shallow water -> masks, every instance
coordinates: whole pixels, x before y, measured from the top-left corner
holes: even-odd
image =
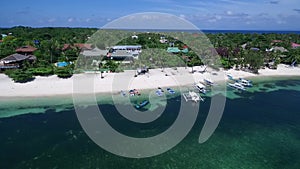
[[[72,99],[63,98],[59,103],[56,99],[47,98],[40,100],[7,100],[5,104],[1,101],[0,112],[8,115],[24,114],[0,119],[0,168],[23,168],[53,168],[107,168],[159,168],[163,169],[176,168],[249,168],[296,169],[300,168],[300,109],[298,105],[300,101],[300,79],[278,79],[266,81],[258,80],[253,81],[256,86],[245,92],[238,92],[228,88],[226,106],[222,119],[216,131],[208,141],[202,144],[198,143],[199,134],[205,121],[210,104],[210,98],[205,96],[205,102],[201,103],[197,120],[192,130],[184,140],[171,150],[158,156],[144,159],[132,159],[116,156],[98,147],[84,132],[79,123],[72,105]],[[139,124],[130,122],[116,112],[113,105],[108,102],[101,104],[100,108],[108,122],[118,131],[127,135],[137,137],[147,137],[155,135],[164,131],[171,125],[177,117],[180,97],[169,98],[164,114],[158,119],[148,124]],[[161,106],[158,101],[152,105]]]

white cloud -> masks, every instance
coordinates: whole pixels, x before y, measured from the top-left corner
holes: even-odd
[[[217,15],[214,17],[218,20],[221,20],[222,18],[222,16],[218,15]]]
[[[139,13],[119,18],[105,25],[105,28],[116,28],[137,29],[182,29],[180,30],[187,29],[196,29],[195,25],[194,25],[187,21],[181,18],[174,15],[167,14],[155,12],[150,12],[146,13]]]
[[[86,22],[90,22],[91,20],[91,18],[86,18],[85,20]]]
[[[226,14],[229,15],[233,15],[233,12],[231,11],[226,11]]]
[[[179,17],[183,19],[186,19],[186,16],[184,14],[180,14]]]
[[[70,17],[72,18],[68,18],[67,21],[69,22],[73,22],[74,20],[74,18]]]
[[[278,24],[282,25],[280,24],[286,24],[286,21],[280,20],[278,20],[277,23]]]
[[[52,23],[56,21],[56,18],[51,18],[47,20],[49,21],[47,22]]]

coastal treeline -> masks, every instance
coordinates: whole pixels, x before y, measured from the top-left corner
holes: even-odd
[[[299,46],[300,40],[300,35],[296,34],[262,33],[263,34],[255,33],[250,34],[236,33],[222,33],[218,34],[206,34],[215,48],[217,52],[222,58],[222,63],[225,68],[232,68],[234,67],[238,69],[249,69],[255,73],[260,68],[264,68],[265,66],[276,69],[277,65],[281,63],[287,64],[291,65],[292,64],[300,63],[300,50]]]
[[[166,36],[160,33],[152,33],[146,32],[138,34],[138,38],[129,37],[124,39],[113,39],[114,45],[142,45],[143,51],[138,60],[134,60],[133,64],[135,68],[143,64],[148,67],[153,68],[159,67],[194,66],[206,64],[202,58],[209,56],[220,56],[220,62],[225,69],[233,68],[258,73],[258,69],[267,67],[276,69],[276,66],[281,63],[292,65],[296,64],[300,62],[300,34],[258,33],[207,33],[206,36],[212,45],[200,53],[193,49],[187,44],[177,39],[176,37]],[[33,62],[25,62],[20,68],[5,70],[4,72],[16,81],[23,82],[34,79],[35,75],[46,76],[55,74],[63,78],[72,77],[74,66],[81,52],[85,48],[98,48],[104,50],[108,48],[107,39],[103,40],[91,41],[90,38],[94,36],[99,29],[93,28],[54,28],[50,27],[42,28],[35,28],[19,26],[11,28],[0,28],[0,60],[15,53],[17,48],[24,46],[31,46],[37,49],[32,53],[37,59]],[[119,61],[109,60],[104,67],[115,71],[119,65]],[[62,62],[73,63],[62,67],[54,66],[58,62]],[[173,50],[176,48],[181,52],[168,52],[169,48]],[[84,44],[87,42],[92,42],[89,47],[77,44]]]
[[[68,43],[70,47],[77,43],[83,43],[98,29],[88,28],[54,28],[50,27],[40,28],[35,28],[19,26],[18,27],[8,28],[1,28],[0,32],[3,36],[0,36],[1,40],[0,49],[0,59],[4,58],[10,55],[14,54],[16,49],[23,46],[31,46],[38,49],[32,54],[37,57],[36,61],[31,63],[27,62],[23,63],[21,68],[15,69],[9,69],[4,72],[15,81],[20,82],[24,82],[28,81],[33,80],[35,75],[46,76],[56,74],[60,77],[64,78],[72,76],[73,72],[74,65],[73,64],[63,67],[57,67],[53,64],[61,61],[68,62],[75,62],[81,50],[77,47],[71,47],[67,49],[69,50],[64,50],[64,45]]]

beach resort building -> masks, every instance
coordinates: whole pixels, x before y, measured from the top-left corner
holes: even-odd
[[[26,61],[28,61],[32,63],[33,62],[37,59],[36,58],[34,55],[25,55],[16,53],[11,55],[10,55],[0,60],[0,71],[2,71],[8,69],[13,69],[22,67],[22,64]]]
[[[37,48],[30,46],[23,46],[15,50],[16,53],[24,55],[33,55],[33,52],[37,50]]]
[[[32,55],[34,54],[32,53],[38,49],[31,46],[24,46],[15,50],[16,52],[17,53],[8,56],[0,60],[0,70],[2,71],[8,69],[13,69],[22,67],[22,64],[26,61],[30,62],[31,63],[35,61],[36,60],[36,56]]]
[[[275,46],[275,47],[270,48],[272,49],[266,49],[266,52],[273,52],[271,51],[278,52],[288,52],[288,50],[283,47],[279,47]]]
[[[300,46],[300,44],[295,43],[291,43],[291,47],[295,49],[295,48],[299,48]]]
[[[0,71],[2,71],[8,69],[15,69],[21,67],[24,62],[27,61],[31,63],[35,61],[36,60],[36,56],[33,55],[33,52],[37,50],[37,48],[30,46],[23,46],[15,50],[16,52],[17,53],[8,56],[0,60]]]
[[[132,39],[138,39],[138,36],[136,35],[131,36]]]
[[[5,34],[1,34],[2,39],[3,39],[8,36]]]
[[[68,44],[64,44],[63,48],[61,49],[64,51],[68,50],[69,49],[80,49],[81,51],[86,50],[92,50],[93,48],[92,49],[92,44],[75,43],[74,45]]]
[[[107,52],[107,57],[112,58],[110,59],[121,60],[129,60],[138,59],[139,55],[142,51],[142,46],[140,45],[121,45],[119,46],[114,46],[110,48],[108,54]]]
[[[99,57],[106,56],[108,52],[108,50],[103,50],[96,47],[96,48],[89,50],[83,50],[81,54],[86,57]]]
[[[280,40],[272,40],[271,45],[278,44],[278,43],[282,43],[284,41]]]
[[[159,43],[164,43],[162,44],[167,43],[168,43],[168,39],[167,39],[163,36],[161,36],[159,41],[161,42]]]

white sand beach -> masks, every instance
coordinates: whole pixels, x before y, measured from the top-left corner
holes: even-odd
[[[92,73],[76,74],[72,77],[67,79],[62,79],[55,76],[45,77],[36,77],[36,79],[30,82],[24,83],[15,83],[4,74],[0,74],[0,90],[1,92],[0,97],[39,97],[46,96],[67,95],[71,95],[74,93],[101,93],[118,92],[121,90],[127,91],[131,89],[136,89],[140,90],[145,89],[156,89],[157,87],[161,87],[184,86],[193,84],[195,82],[203,81],[204,78],[208,78],[214,81],[225,82],[227,79],[227,74],[231,75],[235,78],[241,77],[246,78],[270,76],[300,76],[300,67],[290,67],[280,64],[276,70],[270,69],[263,69],[259,70],[259,74],[253,74],[248,72],[233,70],[234,69],[227,70],[213,71],[212,69],[208,68],[206,72],[202,73],[196,72],[192,74],[188,70],[183,67],[179,68],[176,70],[169,68],[165,68],[163,72],[159,69],[150,69],[149,73],[135,77],[135,71],[126,71],[122,73],[103,73],[104,78],[102,80],[99,73]]]

